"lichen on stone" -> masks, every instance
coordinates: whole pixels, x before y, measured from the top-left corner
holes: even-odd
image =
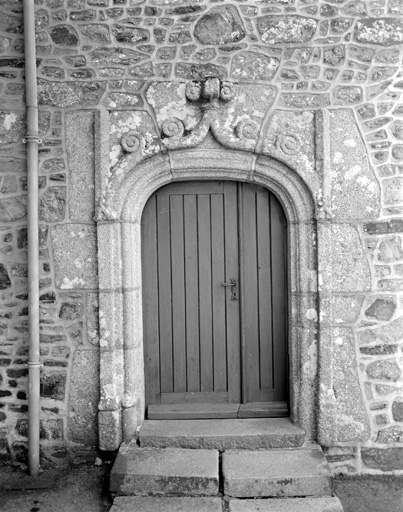
[[[289,43],[298,43],[310,41],[314,36],[318,22],[313,18],[309,18],[295,15],[293,16],[264,16],[256,19],[256,23],[257,29],[264,43],[272,45],[272,44]]]
[[[235,79],[258,80],[268,81],[273,79],[279,66],[279,61],[276,57],[271,57],[255,52],[240,52],[233,58],[231,66],[231,78]]]
[[[397,44],[401,44],[403,41],[403,25],[401,21],[393,18],[382,18],[380,19],[368,19],[356,22],[355,31],[355,37],[357,41],[362,42],[382,45],[387,46]]]

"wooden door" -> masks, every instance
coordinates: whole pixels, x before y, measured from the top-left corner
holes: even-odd
[[[264,188],[230,182],[187,182],[169,185],[157,191],[149,200],[144,211],[142,225],[143,292],[146,402],[159,418],[204,411],[204,417],[220,415],[232,417],[254,415],[257,409],[265,411],[261,404],[271,404],[271,411],[280,403],[283,414],[287,395],[286,326],[285,219],[280,203]]]
[[[287,293],[286,268],[286,220],[280,203],[268,190],[261,187],[244,184],[239,187],[240,221],[240,271],[242,286],[242,329],[243,403],[250,405],[241,406],[240,411],[242,416],[255,415],[255,411],[262,411],[261,415],[282,416],[288,414],[287,399],[287,349],[286,301]],[[258,404],[268,404],[265,408]]]

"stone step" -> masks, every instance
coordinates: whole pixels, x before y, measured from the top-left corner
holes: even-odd
[[[300,449],[257,451],[231,450],[224,452],[222,459],[224,490],[224,494],[229,496],[246,498],[251,497],[288,497],[321,496],[332,495],[332,482],[330,470],[325,460],[324,455],[319,446],[311,444]]]
[[[116,497],[112,507],[109,512],[222,512],[222,498],[198,498],[186,497],[182,498],[176,497],[126,497]]]
[[[304,431],[290,422],[289,418],[256,418],[252,419],[216,419],[194,420],[168,420],[164,421],[152,420],[146,420],[140,430],[139,439],[141,447],[170,447],[216,449],[222,451],[232,449],[258,450],[265,449],[298,447],[303,444],[305,436]]]
[[[337,497],[323,497],[319,498],[297,498],[275,499],[260,499],[230,500],[229,505],[229,512],[343,512],[343,507]]]
[[[229,509],[225,507],[223,500],[219,497],[215,498],[169,497],[141,497],[126,496],[122,497],[116,497],[110,512],[221,512],[224,510],[229,510],[229,512],[343,512],[342,506],[338,498],[334,497],[310,498],[262,499],[247,499],[243,500],[231,499],[229,502]]]
[[[152,495],[207,496],[217,496],[219,489],[219,452],[215,450],[203,450],[140,448],[135,444],[122,444],[110,475],[110,490],[113,494],[145,496]]]

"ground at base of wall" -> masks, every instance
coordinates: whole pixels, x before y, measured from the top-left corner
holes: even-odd
[[[84,464],[79,466],[61,470],[46,470],[38,479],[37,488],[31,488],[35,486],[32,477],[27,477],[26,472],[7,466],[0,466],[0,510],[10,512],[76,512],[80,510],[87,512],[108,512],[113,503],[108,494],[109,480],[108,476],[110,469],[108,463],[100,466]],[[17,473],[20,473],[20,481],[27,481],[26,486],[31,489],[21,489]]]
[[[341,475],[334,478],[334,485],[335,491],[343,506],[345,512],[378,512],[382,511],[393,512],[402,512],[403,508],[403,476],[379,475],[347,476]]]
[[[12,488],[11,482],[16,482],[16,488],[19,482],[27,478],[26,473],[11,467],[1,466],[0,471],[3,480],[7,486],[0,484],[0,509],[9,512],[76,512],[80,510],[87,512],[109,512],[112,502],[108,493],[108,477],[110,469],[110,464],[104,464],[99,467],[87,464],[58,471],[46,471],[48,478],[39,477],[41,488],[31,489]],[[365,475],[363,476],[337,476],[334,480],[336,494],[342,503],[345,512],[403,512],[403,476],[398,477],[387,475]],[[18,471],[20,472],[20,479],[16,478]]]

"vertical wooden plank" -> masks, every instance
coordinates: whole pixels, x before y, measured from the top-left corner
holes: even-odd
[[[269,193],[265,191],[256,194],[257,222],[257,240],[258,274],[258,293],[259,315],[259,335],[260,357],[260,389],[265,390],[273,388],[273,363],[272,316],[271,277],[272,273],[271,264],[270,218],[269,203]]]
[[[242,183],[238,183],[238,233],[239,255],[239,290],[240,312],[240,344],[241,366],[241,403],[244,404],[247,402],[247,377],[245,369],[246,353],[246,319],[245,302],[244,283],[245,273],[244,269],[245,265],[244,227],[243,216],[243,198],[244,192]]]
[[[225,289],[222,285],[225,279],[224,266],[225,256],[224,233],[224,220],[223,195],[211,195],[211,243],[212,273],[212,292],[213,326],[214,391],[227,391],[227,365],[225,317]]]
[[[158,260],[158,278],[159,300],[160,347],[160,351],[161,365],[160,369],[161,383],[161,392],[173,392],[173,365],[172,334],[171,273],[170,231],[170,217],[169,196],[157,196]]]
[[[143,323],[145,346],[144,344],[146,403],[151,404],[158,404],[160,392],[160,365],[159,342],[159,331],[158,284],[157,257],[157,232],[156,199],[153,195],[147,203],[143,213],[142,222],[142,262],[143,284]]]
[[[200,375],[199,318],[198,283],[197,228],[197,195],[184,195],[184,215],[185,261],[186,303],[186,344],[187,366],[187,391],[192,392],[200,391]]]
[[[255,193],[251,186],[247,184],[241,184],[242,196],[242,229],[243,259],[243,272],[242,286],[243,294],[242,299],[244,330],[243,351],[243,364],[244,382],[243,391],[244,393],[243,402],[259,401],[259,337],[258,328],[259,324],[258,313],[257,288],[257,253],[256,230],[256,210]]]
[[[185,320],[186,316],[185,309],[184,252],[184,231],[183,208],[183,195],[171,195],[170,200],[171,222],[170,226],[171,238],[171,257],[172,279],[172,324],[173,346],[173,362],[174,392],[182,392],[186,391],[186,352],[185,329]]]
[[[272,279],[273,319],[274,365],[275,370],[274,375],[274,400],[287,400],[287,354],[286,317],[286,299],[287,293],[286,270],[286,221],[282,207],[273,194],[270,201],[271,221],[272,266],[273,266]]]
[[[200,194],[198,197],[198,250],[199,272],[199,314],[200,336],[200,366],[201,392],[213,391],[213,336],[212,329],[211,284],[212,280],[211,271],[211,228],[210,199],[209,195]]]
[[[228,182],[224,186],[224,204],[225,254],[225,281],[228,282],[231,278],[235,278],[237,283],[234,290],[237,300],[232,300],[233,288],[226,288],[225,292],[226,306],[226,331],[227,353],[228,383],[228,402],[240,403],[241,399],[241,367],[240,344],[240,286],[238,232],[238,221],[237,184]]]

